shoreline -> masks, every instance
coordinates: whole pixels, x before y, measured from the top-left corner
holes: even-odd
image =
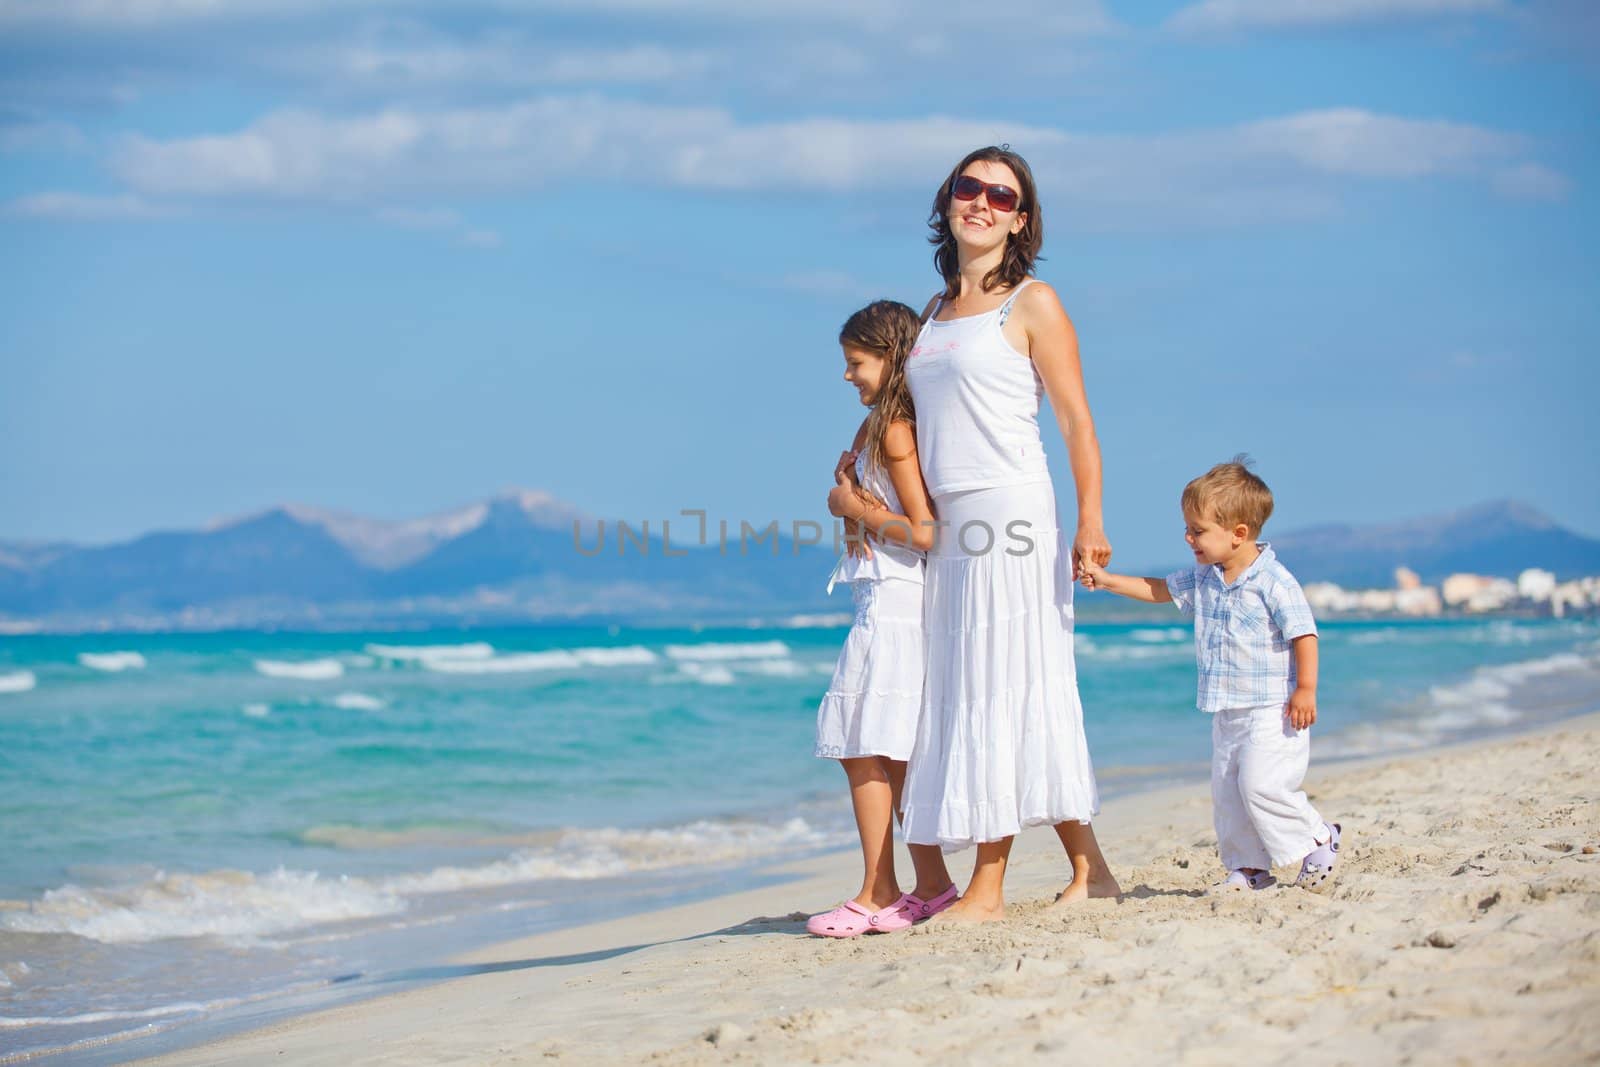
[[[295,635],[313,637],[371,633],[389,635],[451,632],[469,635],[500,631],[545,631],[572,627],[635,631],[785,629],[849,629],[849,613],[831,602],[819,605],[802,603],[764,615],[707,613],[703,615],[662,614],[515,615],[503,617],[475,617],[464,623],[456,612],[420,618],[375,616],[331,621],[315,615],[285,620],[233,621],[204,624],[98,625],[53,625],[30,619],[0,618],[0,637],[52,639],[79,637],[96,639],[161,637]],[[1363,610],[1327,611],[1318,622],[1415,624],[1464,623],[1492,621],[1593,621],[1600,617],[1600,606],[1558,615],[1532,607],[1508,607],[1485,611],[1448,610],[1429,615]],[[1173,614],[1167,605],[1131,606],[1112,602],[1108,593],[1106,602],[1076,602],[1079,625],[1143,625],[1169,620]]]
[[[1314,764],[1308,790],[1352,831],[1352,850],[1340,882],[1327,898],[1287,889],[1222,902],[1196,895],[1217,871],[1205,787],[1189,783],[1121,795],[1108,803],[1095,824],[1126,892],[1122,902],[1096,901],[1056,918],[1042,907],[1064,878],[1058,844],[1047,827],[1020,835],[1008,881],[1013,907],[1005,922],[974,929],[915,929],[902,934],[825,943],[802,934],[805,912],[826,907],[858,882],[858,855],[849,849],[753,872],[779,880],[754,889],[486,946],[432,968],[429,983],[280,1019],[258,1029],[207,1034],[205,1023],[180,1028],[165,1051],[149,1047],[160,1035],[84,1051],[92,1055],[156,1052],[150,1064],[289,1061],[314,1063],[560,1060],[693,1062],[713,1054],[756,1063],[857,1058],[829,1035],[844,1018],[920,1045],[919,1012],[903,1007],[925,978],[961,985],[930,994],[941,1038],[929,1046],[935,1060],[965,1057],[953,1041],[969,1001],[986,983],[1034,1002],[1043,988],[1066,993],[1062,1009],[1119,984],[1118,967],[1192,966],[1242,950],[1261,928],[1281,930],[1317,917],[1349,919],[1352,938],[1404,927],[1410,936],[1377,952],[1438,954],[1468,942],[1473,923],[1506,911],[1502,927],[1524,926],[1567,945],[1570,962],[1588,965],[1588,978],[1497,967],[1507,998],[1551,983],[1564,1044],[1519,1047],[1530,1062],[1579,1062],[1600,1050],[1600,856],[1581,851],[1600,844],[1600,792],[1587,778],[1600,747],[1600,714],[1587,714],[1512,734],[1463,741],[1428,752]],[[1454,819],[1412,830],[1415,813],[1376,810],[1427,776],[1467,793],[1482,775],[1450,773],[1469,763],[1514,771],[1538,755],[1551,766],[1534,786],[1560,786],[1572,795],[1546,798],[1534,830],[1566,818],[1565,840],[1530,845],[1508,827],[1474,855],[1471,833],[1450,833],[1476,818],[1474,798],[1443,791],[1434,797]],[[1295,951],[1268,935],[1240,963],[1243,974],[1280,965],[1302,999],[1351,998],[1367,984],[1358,963],[1295,968]],[[1403,875],[1439,856],[1405,854],[1402,836],[1449,840],[1441,878],[1487,879],[1482,895],[1441,908]],[[1497,876],[1490,853],[1517,853],[1514,859],[1536,868],[1565,860],[1575,874],[1540,895]],[[965,1027],[973,1036],[1022,1022],[990,1003]],[[1424,1029],[1455,1016],[1447,1010],[1405,1007],[1396,1021]],[[1047,1061],[1053,1040],[1041,1022],[1038,1037],[1013,1051]],[[1539,903],[1572,910],[1563,923],[1526,921]],[[891,1036],[862,1045],[861,1062],[887,1062]],[[1119,1012],[1153,1011],[1157,996],[1131,992]],[[1098,969],[1097,985],[1079,989],[1079,971]],[[839,984],[859,990],[863,1001],[829,992]],[[1394,904],[1366,916],[1366,903],[1389,898]],[[1152,923],[1168,930],[1154,941],[1146,937]],[[874,990],[883,990],[883,1011],[873,1012]],[[1451,1060],[1442,1046],[1422,1059]],[[1120,1055],[1137,1047],[1094,1045]],[[1537,809],[1539,801],[1522,797],[1518,809]],[[981,967],[953,966],[951,953]],[[1382,958],[1363,961],[1381,972]]]

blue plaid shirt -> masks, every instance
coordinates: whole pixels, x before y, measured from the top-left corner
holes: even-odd
[[[1165,579],[1174,603],[1185,616],[1194,618],[1198,674],[1197,707],[1206,712],[1287,702],[1297,682],[1291,642],[1296,638],[1317,633],[1311,609],[1296,579],[1276,558],[1268,542],[1257,542],[1261,555],[1231,584],[1225,583],[1221,565],[1199,566],[1175,572]]]

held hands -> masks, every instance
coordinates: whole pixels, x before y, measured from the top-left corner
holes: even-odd
[[[1292,694],[1285,713],[1291,724],[1296,730],[1303,730],[1314,724],[1317,718],[1315,690],[1303,687],[1297,687]]]
[[[1112,548],[1103,530],[1099,525],[1080,523],[1074,540],[1072,549],[1075,579],[1083,578],[1085,561],[1091,562],[1099,568],[1104,568],[1111,560]]]
[[[1093,590],[1103,587],[1103,579],[1107,573],[1103,567],[1086,554],[1077,556],[1075,560],[1075,568],[1080,582],[1086,589]]]

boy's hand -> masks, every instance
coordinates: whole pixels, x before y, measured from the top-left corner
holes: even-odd
[[[1100,581],[1106,573],[1103,567],[1093,561],[1089,555],[1081,554],[1078,561],[1079,565],[1080,582],[1087,589],[1094,590],[1100,586]]]
[[[1286,714],[1292,726],[1298,730],[1306,729],[1315,723],[1317,717],[1315,689],[1297,687],[1292,694],[1286,709]]]

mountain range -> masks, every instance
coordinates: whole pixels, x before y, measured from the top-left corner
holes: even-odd
[[[835,556],[829,538],[820,546],[796,545],[790,536],[751,536],[741,554],[738,529],[729,530],[727,553],[718,550],[714,524],[711,547],[698,547],[696,519],[674,516],[668,543],[660,520],[630,523],[626,543],[615,522],[595,519],[545,493],[516,489],[456,510],[413,519],[386,520],[290,504],[193,530],[154,532],[117,545],[83,546],[66,543],[0,542],[0,620],[10,628],[35,623],[48,628],[190,628],[481,623],[581,617],[724,616],[743,610],[795,610],[827,604],[822,593]]]
[[[1342,524],[1306,528],[1271,538],[1276,553],[1302,582],[1331,581],[1352,588],[1391,587],[1396,567],[1405,566],[1418,573],[1424,582],[1437,583],[1450,574],[1464,572],[1512,578],[1530,566],[1552,571],[1561,579],[1600,574],[1600,541],[1565,529],[1527,503],[1503,499],[1451,513],[1384,524],[1357,526]]]
[[[89,547],[67,543],[0,542],[0,623],[9,628],[84,629],[479,624],[561,619],[722,619],[845,608],[849,602],[825,598],[823,587],[835,556],[830,536],[820,545],[797,544],[789,535],[750,541],[741,553],[738,529],[728,530],[726,551],[720,551],[714,518],[707,547],[699,547],[696,519],[673,516],[670,545],[659,522],[631,524],[626,546],[616,523],[596,519],[545,493],[516,489],[456,510],[414,519],[384,520],[290,504],[194,530],[157,532],[116,544]],[[1402,564],[1433,582],[1454,571],[1511,576],[1535,564],[1565,576],[1600,573],[1600,541],[1564,529],[1526,504],[1501,500],[1450,514],[1372,526],[1329,525],[1288,532],[1272,539],[1280,558],[1305,582],[1326,580],[1352,587],[1388,586]]]

